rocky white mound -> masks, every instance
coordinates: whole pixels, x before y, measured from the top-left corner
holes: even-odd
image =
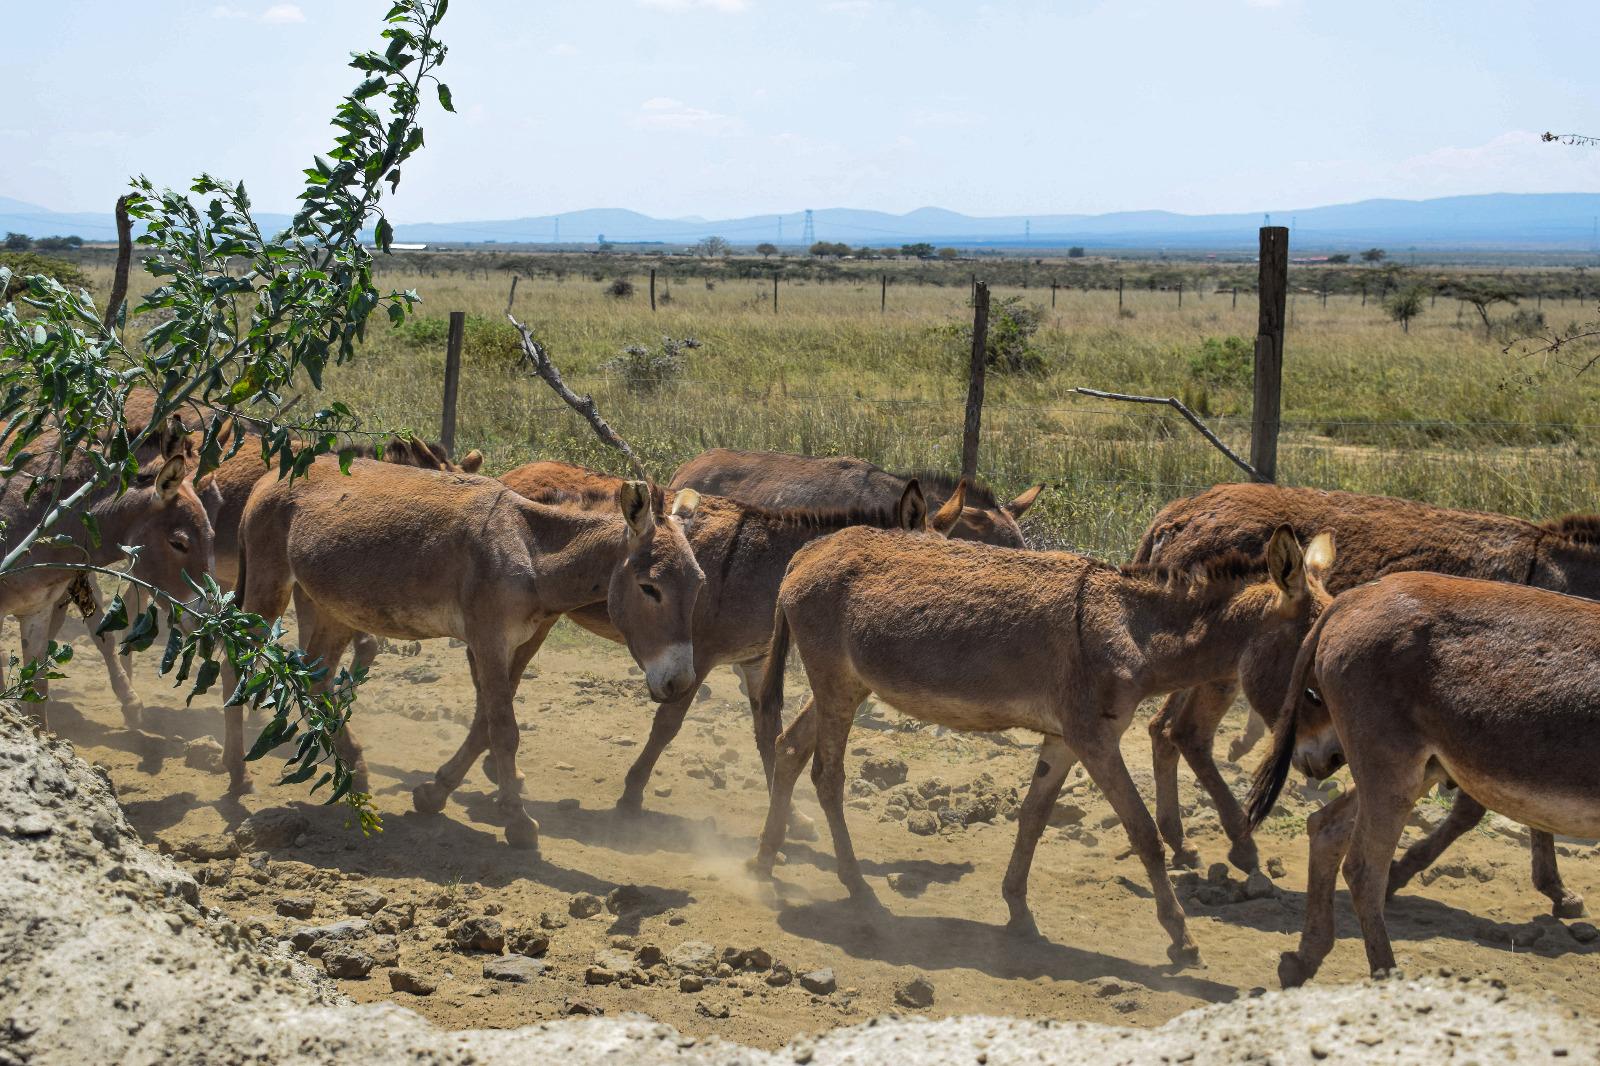
[[[942,1020],[884,1019],[814,1038],[802,1036],[772,1054],[721,1042],[696,1042],[645,1018],[571,1020],[510,1031],[442,1031],[399,1006],[348,1006],[322,978],[271,942],[259,942],[218,912],[203,911],[193,879],[142,845],[123,816],[104,773],[78,759],[68,744],[38,734],[20,710],[0,704],[0,1063],[398,1062],[403,1063],[583,1062],[781,1063],[1135,1063],[1534,1061],[1600,1062],[1600,1027],[1550,1006],[1528,1003],[1494,987],[1439,977],[1278,993],[1187,1013],[1155,1030],[981,1017]]]

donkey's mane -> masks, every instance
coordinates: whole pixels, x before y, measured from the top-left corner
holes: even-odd
[[[1600,515],[1579,513],[1562,516],[1543,523],[1541,528],[1549,533],[1574,543],[1589,547],[1600,547]]]
[[[1157,563],[1133,563],[1116,568],[1124,578],[1170,589],[1180,588],[1186,591],[1206,590],[1219,593],[1230,592],[1242,584],[1266,578],[1268,574],[1265,554],[1251,555],[1235,549],[1212,556],[1189,567],[1179,567]]]
[[[930,505],[936,499],[941,503],[953,495],[959,483],[959,478],[941,472],[925,470],[915,470],[894,475],[906,480],[916,479],[929,497]],[[1000,505],[991,487],[981,482],[968,480],[965,500],[966,506],[984,509],[998,509]]]
[[[899,517],[896,508],[834,508],[822,507],[772,508],[734,501],[748,515],[775,525],[815,529],[841,529],[856,525],[890,529],[899,528]]]

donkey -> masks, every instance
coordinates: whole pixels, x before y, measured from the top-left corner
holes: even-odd
[[[957,480],[935,473],[892,474],[864,460],[847,457],[815,457],[776,452],[744,451],[718,448],[707,451],[683,464],[673,475],[671,487],[692,487],[703,493],[727,497],[751,505],[778,508],[859,508],[882,510],[893,507],[913,478],[918,481],[931,509],[940,509],[955,491]],[[962,519],[950,532],[950,536],[1009,547],[1028,547],[1019,522],[1045,487],[1042,482],[1001,506],[989,487],[968,481]]]
[[[656,762],[678,733],[696,691],[716,665],[730,664],[744,677],[755,677],[756,666],[764,660],[770,640],[774,606],[788,561],[802,546],[850,525],[947,531],[962,513],[966,488],[961,484],[931,519],[918,482],[911,480],[893,510],[840,509],[771,511],[710,495],[701,496],[697,516],[687,536],[696,558],[708,577],[693,616],[694,684],[683,694],[657,707],[649,737],[628,773],[618,808],[638,812]],[[617,478],[561,463],[539,461],[502,474],[501,481],[529,499],[601,510],[615,509]],[[621,635],[604,602],[593,602],[568,613],[575,623],[604,638],[620,642]],[[781,728],[781,718],[763,716],[749,684],[757,749],[770,778],[773,745]],[[796,816],[796,831],[806,833],[810,820]]]
[[[1337,593],[1390,572],[1427,571],[1530,585],[1590,597],[1600,597],[1600,517],[1576,516],[1542,524],[1496,514],[1446,509],[1395,498],[1257,484],[1226,484],[1167,505],[1146,530],[1135,559],[1184,567],[1222,551],[1257,551],[1278,523],[1287,523],[1303,538],[1324,530],[1335,532],[1339,548],[1338,565],[1328,573],[1328,591]],[[1179,865],[1198,865],[1198,852],[1185,841],[1177,795],[1177,763],[1180,752],[1211,797],[1232,846],[1229,858],[1244,869],[1255,868],[1256,854],[1243,813],[1213,761],[1213,737],[1238,685],[1230,677],[1215,684],[1173,694],[1150,724],[1157,796],[1157,822]],[[1397,861],[1390,880],[1391,892],[1403,886],[1481,818],[1483,810],[1476,800],[1462,792],[1448,819]],[[1536,886],[1551,899],[1555,915],[1572,918],[1582,913],[1583,900],[1560,883],[1551,836],[1536,830],[1531,834]],[[1257,713],[1270,723],[1281,705],[1282,691],[1246,692]],[[1239,759],[1255,740],[1249,738],[1229,754]]]
[[[131,572],[181,602],[191,598],[190,579],[198,581],[214,564],[213,534],[204,505],[196,493],[182,431],[166,433],[163,457],[142,467],[129,489],[119,496],[111,485],[93,492],[55,523],[52,533],[69,538],[70,544],[33,547],[21,558],[22,565],[76,562],[111,567],[126,559],[119,545],[136,545],[140,550]],[[103,616],[92,584],[83,574],[65,570],[39,570],[14,574],[0,581],[0,619],[15,615],[21,624],[24,659],[38,659],[61,628],[69,602],[79,603],[93,634]],[[49,478],[49,441],[42,441],[39,455],[0,484],[0,554],[8,553],[48,512],[52,495],[47,486],[25,498],[35,475]],[[104,660],[127,727],[135,730],[141,725],[142,706],[117,655],[114,633],[91,637]],[[70,458],[60,476],[64,496],[93,475],[89,457],[81,454]],[[98,526],[98,538],[91,538],[83,521],[89,515]],[[46,695],[46,681],[39,679],[34,686]]]
[[[1395,962],[1383,917],[1392,857],[1415,801],[1436,783],[1451,782],[1489,807],[1541,831],[1600,838],[1600,603],[1506,583],[1402,572],[1338,595],[1310,633],[1295,663],[1292,688],[1276,727],[1271,755],[1258,771],[1249,801],[1250,824],[1258,825],[1270,811],[1292,764],[1316,778],[1326,777],[1348,761],[1354,786],[1307,820],[1311,838],[1306,923],[1298,950],[1281,956],[1278,975],[1286,988],[1312,977],[1333,944],[1333,893],[1340,859],[1374,974],[1393,968]]]
[[[334,664],[358,631],[408,640],[452,636],[465,642],[477,696],[476,714],[464,744],[412,797],[418,812],[438,813],[480,753],[492,751],[507,841],[516,847],[537,847],[537,826],[522,808],[513,700],[524,669],[562,613],[602,601],[656,699],[667,703],[691,696],[696,678],[691,622],[705,577],[684,534],[695,523],[698,493],[679,492],[668,511],[662,497],[641,481],[621,484],[614,511],[595,513],[532,504],[494,479],[421,470],[357,459],[343,476],[335,459],[324,457],[293,482],[262,479],[252,493],[240,526],[240,579],[245,610],[270,618],[280,616],[297,588],[303,646],[311,659]],[[228,707],[224,753],[234,791],[246,791],[242,707]],[[365,764],[348,726],[339,734],[340,750],[365,792]]]
[[[1079,758],[1108,798],[1145,866],[1174,962],[1195,962],[1199,955],[1168,877],[1157,832],[1122,758],[1118,744],[1142,698],[1227,676],[1240,649],[1268,643],[1291,662],[1322,593],[1319,576],[1287,527],[1274,534],[1263,562],[1233,554],[1192,572],[1147,566],[1122,568],[1065,552],[1031,553],[960,542],[906,537],[855,527],[797,552],[781,587],[760,698],[766,714],[781,708],[784,665],[791,640],[797,646],[811,685],[812,701],[778,740],[769,811],[752,867],[759,876],[769,876],[783,837],[793,786],[814,751],[813,779],[834,840],[839,877],[854,898],[873,901],[851,845],[843,804],[845,746],[857,706],[871,693],[906,714],[962,731],[1027,728],[1045,735],[1036,770],[1019,816],[1017,838],[1002,888],[1014,931],[1037,935],[1026,897],[1031,858],[1067,773]]]

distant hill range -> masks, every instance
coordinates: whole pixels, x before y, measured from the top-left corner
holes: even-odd
[[[1270,211],[1273,224],[1292,225],[1296,250],[1346,251],[1376,245],[1388,248],[1594,251],[1600,194],[1507,194],[1501,193],[1418,200],[1378,199],[1338,205]],[[1080,244],[1091,249],[1253,250],[1263,213],[1186,215],[1163,211],[1135,211],[1104,214],[979,217],[932,207],[901,214],[843,208],[816,209],[813,214],[815,240],[884,247],[920,242],[967,247],[1060,247]],[[466,243],[595,244],[602,236],[609,242],[684,245],[715,235],[745,248],[765,241],[791,248],[802,244],[804,211],[721,219],[661,219],[624,209],[591,209],[561,214],[500,220],[396,223],[396,238],[401,242]],[[0,196],[0,229],[40,236],[77,234],[90,241],[115,239],[110,214],[56,212]],[[288,216],[262,215],[263,223],[282,226]]]

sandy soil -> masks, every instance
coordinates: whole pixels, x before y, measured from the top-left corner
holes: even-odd
[[[896,987],[919,976],[933,983],[932,1017],[978,1012],[1154,1026],[1194,1006],[1230,1000],[1274,984],[1277,953],[1293,946],[1303,907],[1306,800],[1297,799],[1260,837],[1263,863],[1283,863],[1272,896],[1244,900],[1242,874],[1208,886],[1206,872],[1184,874],[1179,888],[1205,963],[1179,972],[1169,965],[1141,870],[1103,800],[1078,770],[1062,799],[1084,812],[1077,824],[1047,831],[1034,866],[1031,897],[1043,939],[1025,942],[1006,935],[999,886],[1015,829],[1003,814],[1005,791],[1025,783],[1034,758],[1029,737],[939,734],[886,711],[864,713],[851,739],[852,776],[867,756],[895,756],[907,763],[911,789],[950,809],[985,794],[1003,807],[992,823],[947,826],[925,837],[888,813],[888,794],[857,786],[848,812],[858,853],[885,909],[874,916],[850,908],[833,873],[829,842],[789,843],[776,887],[755,882],[743,872],[766,804],[745,701],[731,672],[718,672],[660,765],[642,817],[624,818],[611,808],[649,723],[648,698],[626,653],[562,626],[530,670],[518,699],[528,809],[543,827],[538,858],[503,845],[482,770],[474,770],[441,816],[412,814],[409,792],[460,743],[473,699],[462,650],[440,640],[383,654],[356,711],[385,831],[365,840],[340,809],[309,804],[301,786],[275,787],[273,759],[255,765],[257,791],[237,802],[224,796],[226,779],[185,743],[222,732],[215,706],[186,708],[143,661],[136,682],[148,705],[144,734],[128,732],[82,631],[70,678],[56,684],[50,725],[109,771],[128,818],[145,840],[189,858],[205,901],[270,934],[333,922],[384,901],[367,919],[397,949],[366,977],[338,983],[357,1002],[393,999],[447,1027],[509,1028],[585,1010],[642,1011],[685,1032],[767,1047],[898,1009]],[[1489,976],[1588,1014],[1600,1006],[1584,924],[1557,922],[1529,883],[1526,847],[1500,833],[1478,830],[1446,855],[1430,884],[1414,884],[1390,906],[1390,928],[1403,969]],[[549,937],[546,972],[520,985],[484,978],[485,954],[457,950],[448,939],[461,920],[492,915],[506,930]],[[674,951],[692,940],[723,950],[764,948],[776,965],[715,976],[697,991],[680,991],[680,971],[638,956],[641,947]],[[227,834],[251,813],[274,808],[300,811],[310,824],[296,842],[232,857]],[[1341,892],[1340,941],[1317,980],[1343,983],[1366,975],[1355,923]],[[1212,814],[1198,803],[1186,821],[1207,863],[1227,851]],[[583,919],[569,913],[574,895],[606,896],[624,885],[638,888],[633,903]],[[1593,894],[1589,846],[1563,843],[1563,871],[1572,889]],[[1148,742],[1139,723],[1125,738],[1129,764],[1149,796]],[[388,962],[438,986],[430,996],[391,991]],[[826,966],[836,975],[837,991],[819,995],[802,988],[797,976]],[[276,915],[277,899],[309,900],[311,919]],[[800,784],[800,807],[821,819],[807,782]],[[797,979],[774,986],[772,971],[785,966]],[[1185,804],[1195,804],[1199,791],[1184,779]]]

